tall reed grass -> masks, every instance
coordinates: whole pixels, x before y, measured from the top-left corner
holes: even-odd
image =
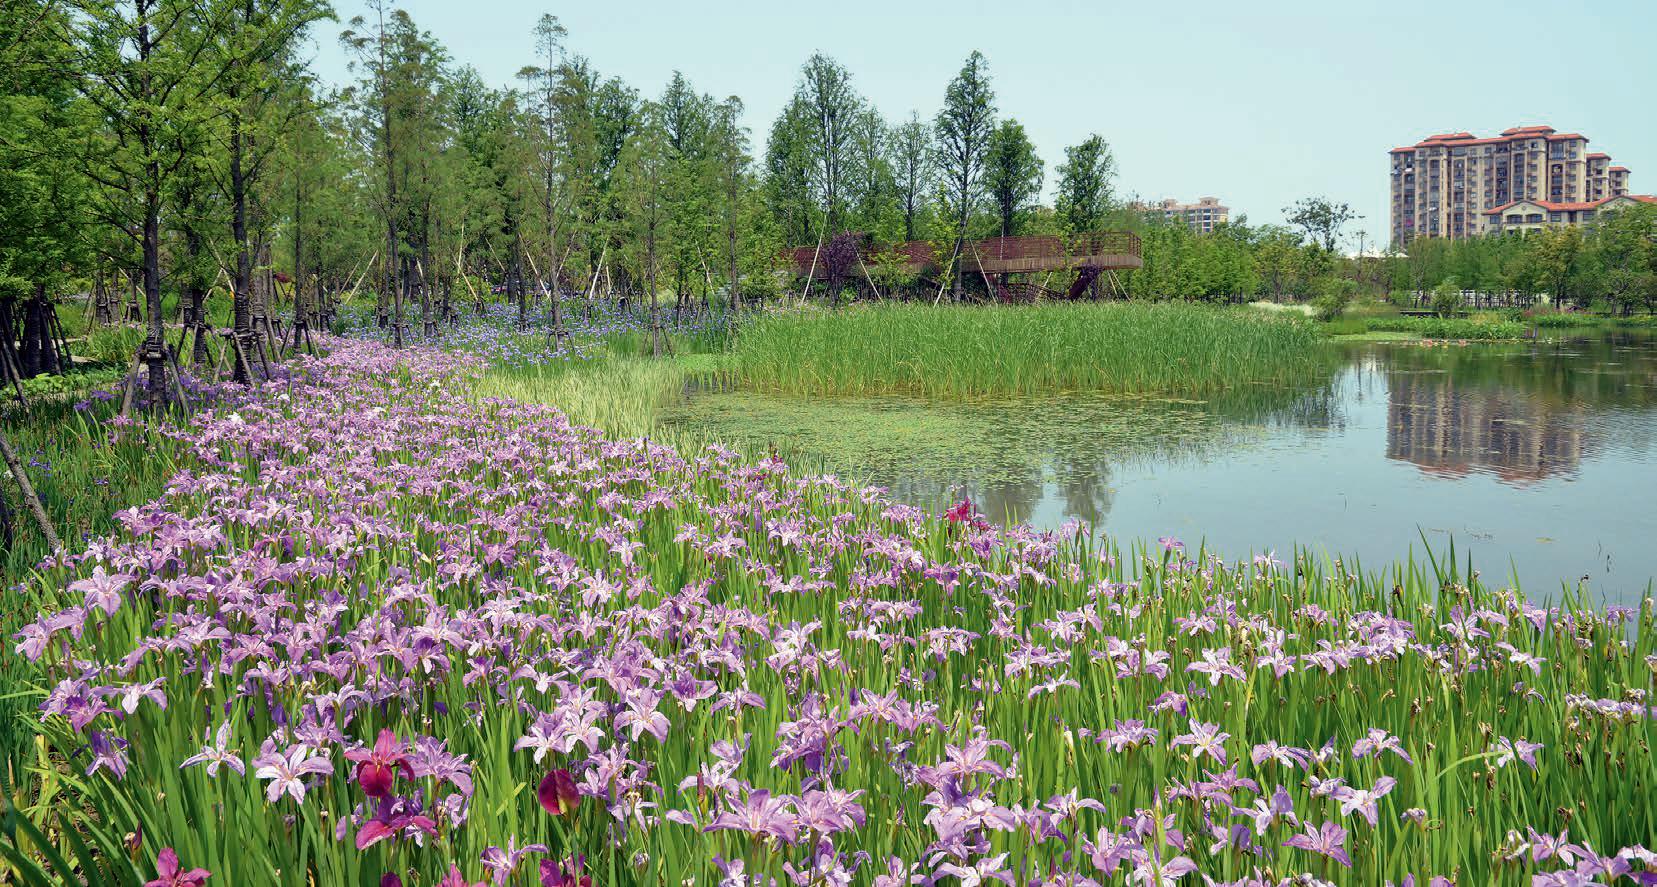
[[[935,397],[1026,395],[1080,391],[1201,397],[1245,385],[1296,384],[1315,378],[1330,365],[1314,328],[1308,323],[1251,312],[1180,304],[1113,303],[1017,307],[937,307],[925,305],[885,305],[832,312],[771,315],[739,329],[734,338],[731,374],[746,387],[802,395],[853,395],[901,393]]]

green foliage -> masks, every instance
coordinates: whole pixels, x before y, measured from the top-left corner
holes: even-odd
[[[1300,228],[1308,240],[1321,245],[1326,252],[1333,252],[1336,248],[1341,230],[1357,216],[1347,203],[1338,203],[1323,197],[1308,197],[1297,201],[1293,206],[1284,208],[1283,212],[1290,225]]]
[[[1441,318],[1448,318],[1462,311],[1465,304],[1459,283],[1452,277],[1441,282],[1434,288],[1431,303],[1432,311]]]
[[[831,312],[806,312],[764,316],[737,331],[729,373],[744,386],[805,396],[892,393],[944,397],[1084,391],[1202,396],[1250,383],[1299,381],[1318,372],[1327,358],[1311,325],[1244,310],[1222,310],[1177,304],[1102,303],[1015,307],[935,307],[928,305],[884,305]]]
[[[1410,316],[1377,317],[1365,318],[1364,325],[1368,331],[1407,333],[1433,339],[1468,340],[1513,340],[1522,338],[1527,330],[1527,325],[1492,315],[1481,315],[1470,318],[1457,318]]]
[[[1020,223],[1040,192],[1043,178],[1043,163],[1019,122],[1010,118],[1001,123],[991,134],[985,158],[984,184],[1000,220],[1000,234],[1005,237],[1023,233]]]
[[[942,186],[941,201],[958,232],[963,231],[982,198],[982,179],[996,114],[994,91],[989,80],[987,60],[979,51],[970,54],[957,75],[947,87],[943,106],[937,114],[934,123],[937,157]]]
[[[1113,201],[1113,183],[1116,172],[1115,160],[1105,140],[1097,134],[1092,134],[1081,143],[1065,149],[1065,161],[1057,167],[1058,181],[1055,205],[1059,217],[1069,234],[1100,229]]]
[[[1317,288],[1318,294],[1312,301],[1320,320],[1329,321],[1341,317],[1352,303],[1358,291],[1358,284],[1351,279],[1330,277],[1319,280]]]

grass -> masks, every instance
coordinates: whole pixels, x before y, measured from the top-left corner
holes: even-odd
[[[472,389],[478,398],[505,398],[527,403],[540,403],[557,406],[576,423],[600,429],[612,435],[636,437],[654,434],[659,427],[665,411],[682,399],[692,378],[713,372],[719,361],[708,355],[681,355],[661,359],[616,352],[573,363],[490,367]]]
[[[1418,341],[1426,337],[1416,333],[1393,331],[1332,332],[1331,337],[1334,341],[1353,342],[1381,342]]]
[[[333,384],[200,415],[187,433],[162,425],[117,433],[91,422],[65,431],[85,451],[148,455],[139,471],[195,478],[168,489],[154,510],[169,527],[214,527],[222,536],[189,543],[144,526],[119,529],[105,554],[31,574],[14,608],[31,618],[82,602],[67,586],[99,564],[163,563],[169,577],[212,577],[193,593],[183,582],[123,597],[120,609],[64,643],[75,659],[111,663],[160,638],[117,682],[159,681],[173,704],[99,722],[129,740],[127,776],[85,775],[85,742],[59,717],[23,722],[41,738],[18,755],[30,779],[0,849],[26,842],[35,860],[21,883],[71,884],[78,840],[92,843],[98,863],[145,881],[162,846],[227,884],[374,884],[389,869],[424,887],[455,863],[474,883],[485,847],[536,841],[586,856],[596,884],[715,883],[715,855],[777,879],[812,862],[816,840],[788,843],[699,827],[727,804],[695,778],[717,740],[748,750],[729,777],[780,796],[825,786],[856,792],[865,817],[833,834],[835,851],[873,857],[854,882],[932,856],[934,811],[967,811],[957,787],[994,811],[1059,809],[1071,790],[1106,806],[1056,819],[1063,838],[1034,839],[1026,828],[976,828],[988,858],[1005,853],[1021,884],[1053,868],[1096,874],[1078,844],[1143,812],[1161,849],[1164,817],[1191,838],[1180,852],[1217,880],[1244,878],[1261,858],[1211,845],[1207,822],[1242,823],[1228,805],[1193,799],[1192,787],[1230,775],[1259,785],[1223,792],[1239,808],[1281,786],[1303,821],[1344,825],[1351,867],[1282,844],[1298,827],[1272,822],[1259,840],[1273,869],[1352,885],[1441,873],[1462,884],[1517,883],[1544,866],[1497,856],[1509,830],[1561,831],[1608,853],[1655,832],[1653,724],[1615,700],[1644,699],[1657,632],[1651,608],[1612,621],[1572,595],[1548,612],[1474,579],[1456,560],[1401,560],[1373,573],[1303,557],[1283,567],[1135,543],[980,528],[894,507],[885,500],[721,455],[647,450],[575,432],[546,408],[478,399],[496,381],[364,359],[337,362]],[[476,789],[464,825],[444,816],[439,837],[358,849],[333,830],[363,797],[337,749],[303,801],[266,802],[260,779],[179,766],[228,711],[242,757],[325,692],[343,701],[342,684],[376,693],[340,723],[354,743],[382,730],[439,738],[468,759]],[[604,710],[602,747],[535,759],[512,746],[542,712],[567,704],[579,686]],[[724,711],[664,699],[665,738],[627,734],[617,713],[680,676],[746,690],[764,705]],[[600,781],[630,786],[558,820],[539,811],[532,787],[553,766],[592,775],[609,757],[638,763]],[[11,699],[33,705],[83,667],[59,652],[28,663],[4,649]],[[1394,778],[1374,827],[1313,792],[1311,776],[1364,788]],[[1011,744],[982,752],[994,764],[937,792],[920,781],[976,736]],[[1196,720],[1226,732],[1227,765],[1171,741]],[[1327,754],[1302,767],[1251,759],[1251,745],[1268,741]],[[1091,738],[1131,719],[1160,732],[1151,742],[1115,749]],[[261,642],[182,641],[183,624],[203,618]],[[886,693],[927,717],[911,727],[867,712]],[[1503,737],[1540,742],[1538,769],[1500,759]],[[1355,753],[1370,730],[1381,730],[1411,756]],[[821,739],[822,757],[775,762],[802,735]],[[1194,672],[1218,653],[1242,667],[1238,678]],[[292,579],[272,579],[272,569],[304,559],[310,566]],[[1280,678],[1265,666],[1279,650],[1296,666]],[[402,638],[419,639],[419,656],[388,653]],[[717,554],[725,538],[745,544],[737,557]],[[672,809],[695,819],[694,826],[658,819]],[[1535,673],[1506,650],[1541,658]],[[1169,676],[1146,670],[1154,652]]]
[[[1540,328],[1556,328],[1650,327],[1657,324],[1657,315],[1650,314],[1632,315],[1615,315],[1581,312],[1540,311],[1525,317],[1526,321]]]
[[[734,338],[729,375],[746,388],[796,395],[850,395],[905,394],[939,398],[1084,392],[1201,396],[1252,384],[1294,384],[1317,375],[1328,363],[1314,326],[1245,309],[1225,310],[1175,303],[1109,303],[1016,307],[935,307],[928,305],[878,305],[828,313],[806,312],[769,315],[739,329]]]
[[[1496,314],[1482,314],[1467,318],[1447,318],[1423,316],[1403,316],[1367,318],[1362,321],[1367,332],[1409,333],[1426,338],[1440,339],[1493,340],[1513,340],[1522,338],[1527,331],[1527,325]]]

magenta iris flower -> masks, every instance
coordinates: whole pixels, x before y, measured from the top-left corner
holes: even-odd
[[[176,852],[169,846],[161,850],[156,861],[157,877],[147,882],[143,887],[201,887],[209,879],[210,874],[207,870],[199,868],[183,870]]]

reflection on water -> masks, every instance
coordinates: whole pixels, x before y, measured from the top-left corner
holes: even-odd
[[[1172,533],[1192,542],[1204,539],[1227,555],[1304,545],[1378,564],[1453,541],[1488,576],[1517,576],[1534,595],[1583,579],[1610,599],[1635,600],[1657,573],[1657,447],[1657,342],[1648,336],[1617,334],[1509,345],[1432,347],[1403,343],[1352,345],[1325,383],[1297,390],[1249,389],[1210,403],[1141,398],[1074,397],[943,404],[896,398],[794,400],[734,392],[701,392],[672,420],[750,447],[771,448],[799,463],[866,479],[905,501],[934,507],[967,494],[988,514],[1052,526],[1077,517],[1117,537],[1147,539]]]
[[[1580,465],[1592,440],[1579,413],[1568,407],[1557,407],[1521,391],[1466,389],[1449,376],[1432,377],[1404,372],[1388,373],[1389,403],[1387,457],[1411,462],[1424,471],[1448,478],[1486,469],[1504,481],[1523,484],[1559,473],[1570,474]]]

